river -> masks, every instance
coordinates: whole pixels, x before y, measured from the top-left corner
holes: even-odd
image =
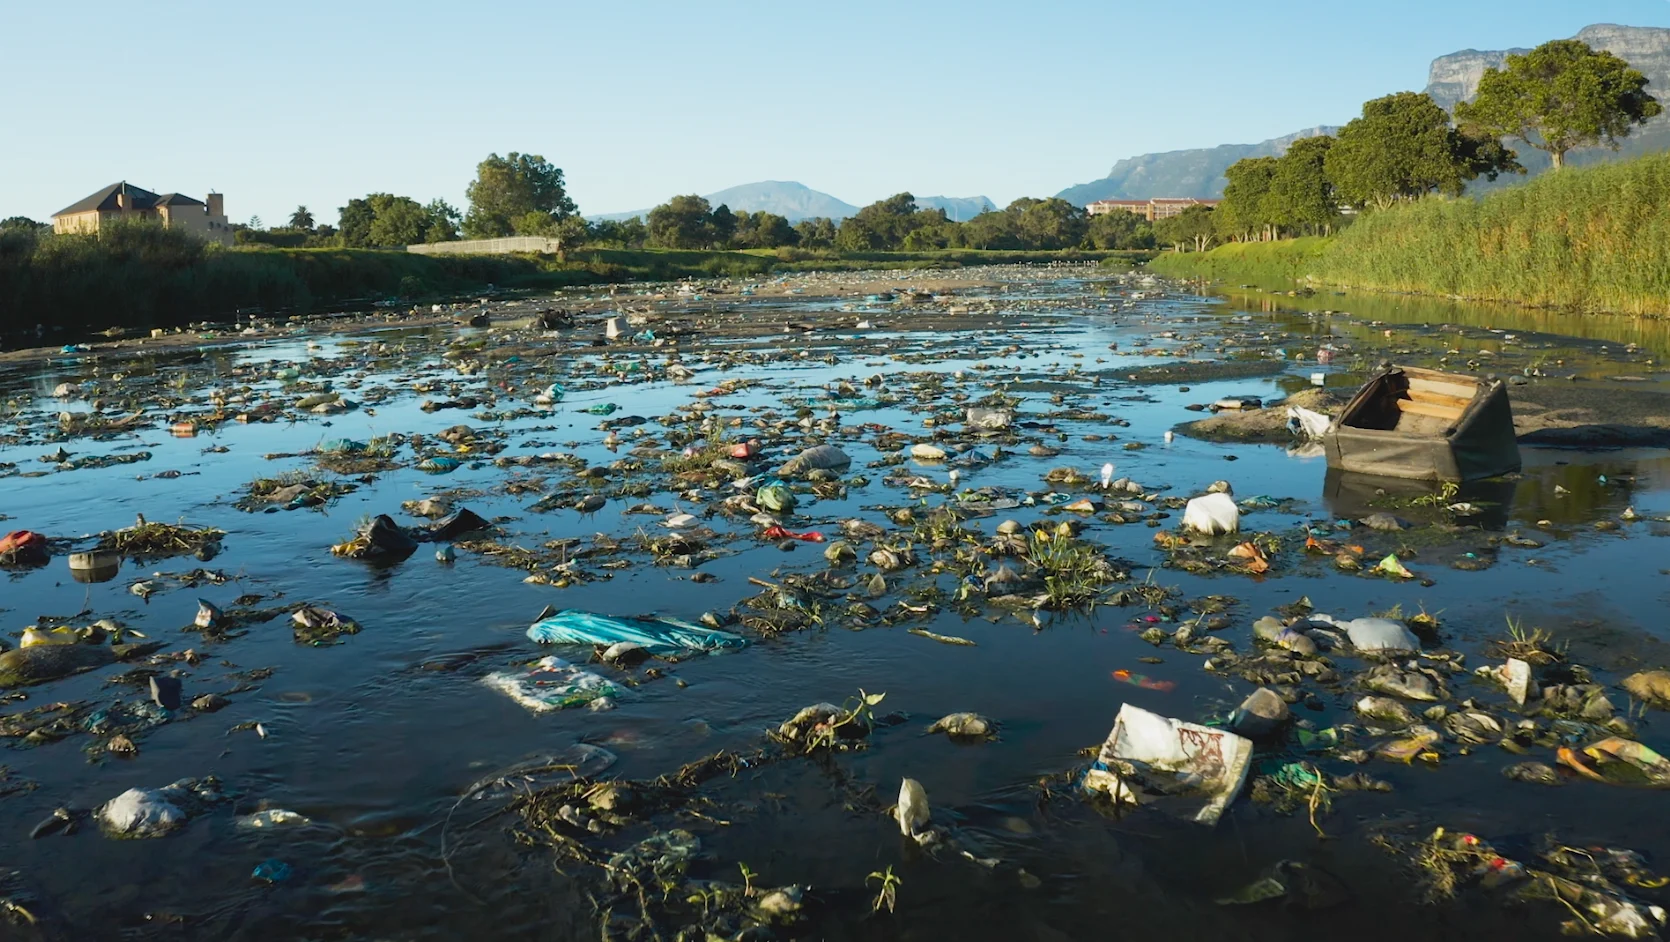
[[[66,540],[46,567],[0,572],[0,627],[14,647],[24,627],[53,615],[77,626],[108,617],[168,645],[151,670],[181,674],[186,700],[220,691],[231,703],[213,714],[181,708],[119,755],[85,726],[93,710],[147,699],[128,663],[13,691],[10,716],[56,702],[78,705],[68,734],[1,753],[0,848],[18,939],[540,939],[652,937],[622,918],[642,903],[608,891],[604,874],[516,835],[518,816],[470,787],[504,768],[589,746],[616,758],[602,777],[644,782],[723,749],[746,754],[803,705],[885,692],[876,714],[899,714],[854,752],[762,764],[702,785],[700,805],[643,809],[628,823],[568,835],[605,855],[676,826],[700,838],[700,850],[655,909],[691,914],[689,879],[808,887],[803,918],[780,937],[1061,939],[1189,933],[1228,939],[1560,934],[1558,905],[1507,908],[1475,891],[1434,907],[1417,903],[1413,873],[1373,837],[1448,828],[1526,844],[1551,831],[1571,844],[1630,847],[1670,870],[1659,794],[1571,778],[1557,788],[1508,780],[1501,769],[1530,757],[1554,765],[1553,750],[1443,744],[1436,762],[1314,760],[1331,773],[1369,772],[1393,790],[1337,793],[1317,825],[1242,797],[1213,829],[1145,810],[1117,819],[1072,787],[1124,702],[1188,721],[1225,716],[1254,686],[1139,631],[1178,622],[1143,606],[1035,613],[955,604],[956,574],[932,574],[927,546],[881,597],[835,590],[819,623],[735,650],[644,670],[589,665],[627,687],[612,710],[530,713],[481,679],[546,653],[523,634],[546,606],[615,615],[727,613],[767,583],[827,571],[822,545],[761,540],[747,518],[704,517],[717,556],[694,569],[660,565],[633,538],[665,533],[660,517],[625,513],[636,502],[700,514],[734,492],[672,477],[654,458],[690,429],[655,417],[722,415],[764,442],[770,467],[816,440],[836,441],[854,460],[844,488],[804,491],[788,529],[836,535],[854,517],[893,528],[890,511],[945,505],[948,464],[902,461],[876,446],[885,428],[956,449],[963,406],[996,392],[1019,398],[1017,438],[1001,461],[958,465],[958,487],[1044,493],[1046,471],[1071,466],[1093,480],[1105,462],[1152,494],[1188,497],[1225,478],[1238,498],[1278,498],[1242,523],[1284,541],[1269,575],[1170,569],[1149,525],[1088,516],[1082,536],[1130,568],[1130,583],[1176,587],[1173,604],[1225,595],[1223,638],[1248,653],[1253,620],[1302,599],[1344,618],[1396,609],[1437,614],[1442,647],[1483,666],[1511,620],[1545,630],[1626,709],[1617,680],[1634,669],[1670,666],[1664,611],[1670,453],[1523,448],[1524,467],[1482,526],[1420,526],[1406,540],[1418,581],[1343,572],[1300,551],[1306,529],[1368,512],[1329,480],[1323,459],[1280,446],[1165,439],[1194,403],[1299,390],[1315,371],[1346,393],[1378,359],[1515,372],[1656,387],[1654,360],[1670,352],[1662,322],[1580,320],[1411,299],[1299,298],[1117,282],[1105,274],[1001,268],[932,303],[870,298],[859,275],[843,299],[724,295],[567,296],[506,307],[492,329],[393,326],[349,335],[302,329],[132,360],[62,353],[0,373],[0,521]],[[428,544],[397,565],[372,565],[330,554],[367,514],[419,525],[400,505],[442,492],[498,525],[497,542],[529,548],[603,533],[625,547],[580,560],[585,577],[561,589],[465,548],[443,564]],[[167,838],[112,840],[84,817],[71,835],[28,836],[57,807],[91,811],[124,791],[213,774],[228,793]],[[310,469],[322,441],[410,434],[381,474],[311,475],[356,485],[322,507],[249,513],[235,507],[250,480]],[[213,559],[124,560],[116,579],[88,585],[72,579],[63,554],[142,516],[227,531]],[[602,320],[550,337],[503,326],[550,302],[593,312],[624,303],[700,329],[675,347],[692,377],[667,377],[670,345],[592,346]],[[326,647],[297,644],[284,614],[218,638],[191,628],[200,597],[228,610],[246,594],[267,605],[313,602],[354,618],[364,629]],[[1214,904],[1285,859],[1328,872],[1349,897],[1337,906]],[[954,846],[924,853],[885,814],[905,776],[920,780]],[[57,414],[90,411],[94,397],[113,415],[131,401],[151,419],[136,432],[65,436]],[[485,441],[445,476],[416,469],[436,433],[463,422]],[[1268,368],[1241,379],[1127,377],[1181,360],[1265,362]],[[968,744],[924,732],[935,718],[972,710],[1000,723],[996,741]],[[1357,688],[1325,688],[1299,717],[1319,729],[1351,723]],[[1040,502],[963,522],[988,537],[999,520],[1059,523],[1060,508]],[[270,399],[288,407],[281,422],[211,422],[218,390],[233,412]],[[1452,697],[1512,719],[1502,691],[1460,673]],[[929,610],[892,625],[848,619],[848,596],[893,612],[902,601]],[[330,416],[292,408],[327,386],[358,406]],[[589,489],[610,497],[594,515],[535,502]],[[136,463],[60,471],[59,447],[74,457],[150,454]],[[830,413],[829,392],[844,380],[877,405]],[[239,816],[286,808],[308,823],[250,829]],[[1638,719],[1639,740],[1662,751],[1670,740],[1652,712]],[[898,878],[896,912],[870,910],[887,869]],[[199,568],[228,577],[190,589],[159,575]],[[582,487],[573,469],[617,463],[637,450],[638,460]],[[644,416],[611,451],[600,423]],[[1265,751],[1261,764],[1303,758],[1291,742]],[[466,396],[478,407],[427,412],[421,404]],[[251,877],[268,860],[290,867],[277,883]],[[862,551],[840,586],[874,575]],[[532,404],[549,383],[567,388],[553,407]],[[197,435],[171,437],[168,422],[196,418]],[[973,645],[938,644],[907,627],[968,639]],[[1467,552],[1490,563],[1470,572],[1450,565]],[[1153,690],[1118,681],[1116,670],[1149,676]],[[1341,350],[1327,367],[1312,359],[1321,343]],[[1503,545],[1508,533],[1535,537],[1536,548]],[[758,325],[804,322],[822,329],[761,330]],[[147,600],[129,590],[140,579],[159,586]],[[896,483],[920,474],[937,489]],[[609,419],[582,409],[617,403]]]

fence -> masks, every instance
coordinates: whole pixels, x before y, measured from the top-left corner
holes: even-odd
[[[456,241],[407,245],[406,250],[412,253],[428,255],[447,254],[501,254],[523,252],[554,254],[560,251],[561,243],[560,239],[534,236],[523,236],[493,239]]]

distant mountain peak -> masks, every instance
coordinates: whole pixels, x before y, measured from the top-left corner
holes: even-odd
[[[1104,179],[1069,187],[1057,194],[1060,198],[1081,206],[1101,199],[1141,199],[1175,197],[1209,199],[1220,198],[1227,183],[1223,172],[1237,161],[1247,158],[1282,155],[1294,141],[1304,138],[1337,133],[1337,127],[1317,126],[1254,144],[1233,144],[1149,154],[1118,160]]]

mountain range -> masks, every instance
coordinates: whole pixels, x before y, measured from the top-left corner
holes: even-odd
[[[1118,161],[1105,178],[1067,188],[1057,195],[1080,205],[1099,199],[1144,199],[1154,197],[1218,198],[1227,184],[1222,173],[1235,162],[1247,157],[1280,156],[1295,139],[1339,130],[1332,127],[1316,127],[1251,145],[1231,145],[1144,155]],[[1575,38],[1625,59],[1649,79],[1649,90],[1670,105],[1670,29],[1597,24],[1582,29]],[[1425,91],[1447,109],[1474,96],[1485,69],[1503,66],[1506,56],[1526,49],[1491,51],[1465,50],[1434,59]],[[1616,153],[1603,147],[1576,151],[1567,158],[1574,165],[1670,149],[1670,117],[1668,113],[1635,130]],[[1548,168],[1550,161],[1545,153],[1522,145],[1516,147],[1521,163],[1533,174]],[[1494,186],[1504,185],[1525,178],[1516,175],[1500,177]]]
[[[1240,159],[1281,155],[1296,139],[1337,132],[1339,127],[1321,125],[1252,144],[1238,144],[1146,154],[1118,160],[1104,178],[1068,187],[1056,195],[1079,206],[1101,199],[1144,199],[1156,197],[1220,198],[1226,183],[1223,171]],[[1668,106],[1666,114],[1633,131],[1616,153],[1606,148],[1588,148],[1568,155],[1571,164],[1591,163],[1670,149],[1670,29],[1599,24],[1584,28],[1574,37],[1599,50],[1611,51],[1648,77],[1650,91]],[[722,203],[734,210],[775,213],[794,221],[825,216],[837,221],[857,213],[858,207],[796,182],[766,181],[724,189],[706,197],[714,207]],[[1485,51],[1467,49],[1437,58],[1430,65],[1426,92],[1447,109],[1475,94],[1485,69],[1502,65],[1507,55],[1524,49]],[[918,207],[943,209],[952,220],[965,220],[995,206],[985,197],[917,197]],[[1550,166],[1546,153],[1519,144],[1519,161],[1534,175]],[[588,217],[595,220],[647,217],[648,209]],[[1491,184],[1480,181],[1474,188],[1485,189],[1525,179],[1511,174]]]
[[[728,188],[704,196],[711,206],[727,205],[732,211],[768,212],[783,216],[792,223],[811,218],[825,217],[838,221],[856,214],[860,208],[794,181],[763,181]],[[987,197],[933,197],[917,197],[916,202],[921,209],[943,209],[952,220],[965,220],[994,207]],[[592,220],[623,220],[635,217],[648,218],[649,209],[594,215],[586,217]]]

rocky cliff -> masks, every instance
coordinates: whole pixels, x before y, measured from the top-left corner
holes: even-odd
[[[1649,78],[1649,90],[1670,108],[1670,29],[1599,24],[1584,28],[1576,37],[1596,49],[1614,53]],[[1527,51],[1515,49],[1499,51],[1467,50],[1440,57],[1431,64],[1427,93],[1447,109],[1474,96],[1485,69],[1502,66],[1507,55]],[[1670,149],[1670,113],[1634,130],[1617,151],[1602,147],[1573,151],[1568,160],[1575,165],[1619,159]],[[1510,141],[1529,173],[1535,174],[1547,169],[1551,162],[1544,152]],[[1517,175],[1507,175],[1492,183],[1480,181],[1470,189],[1484,191],[1526,179]]]
[[[1627,61],[1650,79],[1650,90],[1662,100],[1670,96],[1670,29],[1599,24],[1587,27],[1575,36],[1597,50],[1608,51]],[[1445,107],[1450,109],[1458,102],[1472,98],[1485,69],[1502,66],[1507,55],[1526,52],[1523,48],[1499,51],[1466,50],[1438,58],[1431,63],[1427,93]]]

